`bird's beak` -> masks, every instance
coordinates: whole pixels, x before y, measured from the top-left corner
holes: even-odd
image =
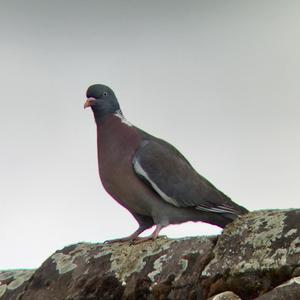
[[[93,98],[88,98],[84,104],[84,109],[88,107],[91,107],[92,105],[95,101],[95,99]]]

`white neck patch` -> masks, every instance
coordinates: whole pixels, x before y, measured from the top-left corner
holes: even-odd
[[[134,126],[123,116],[123,115],[120,110],[119,110],[115,112],[114,115],[114,116],[118,117],[121,121],[123,123],[130,127]]]

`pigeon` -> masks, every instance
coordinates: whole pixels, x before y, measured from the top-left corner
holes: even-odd
[[[164,140],[153,136],[133,125],[126,119],[122,112],[118,101],[112,89],[102,84],[94,84],[88,88],[86,94],[87,98],[83,108],[92,108],[97,130],[98,168],[102,184],[107,193],[131,213],[139,225],[137,230],[129,236],[113,240],[119,242],[156,239],[163,228],[171,224],[178,224],[189,221],[198,222],[205,222],[223,228],[234,220],[240,215],[247,213],[247,209],[237,204],[196,171],[186,158],[173,146]],[[155,228],[151,235],[143,238],[139,237],[141,233],[155,225]]]

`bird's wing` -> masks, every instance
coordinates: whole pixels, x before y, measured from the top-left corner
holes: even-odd
[[[190,164],[178,150],[171,145],[162,140],[144,140],[139,148],[136,152],[133,158],[133,167],[137,175],[149,185],[165,201],[177,207],[193,207],[199,210],[220,213],[240,214],[238,210],[230,199],[216,188],[207,180],[196,172]]]

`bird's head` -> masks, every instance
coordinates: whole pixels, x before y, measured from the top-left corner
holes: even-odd
[[[88,88],[86,93],[87,99],[84,105],[84,108],[90,107],[93,111],[95,118],[96,121],[100,121],[105,115],[116,112],[116,111],[120,110],[120,107],[117,99],[113,91],[108,87],[104,85],[100,84],[96,84],[92,85]]]

